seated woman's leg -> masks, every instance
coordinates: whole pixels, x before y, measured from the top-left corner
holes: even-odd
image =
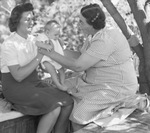
[[[55,133],[66,133],[68,128],[69,121],[69,117],[71,113],[73,106],[72,104],[68,106],[64,106],[61,108],[61,112],[58,118],[57,122],[55,126]]]
[[[62,108],[58,107],[56,109],[51,112],[48,113],[42,116],[39,122],[37,130],[37,133],[50,133],[52,131],[55,124],[60,113],[61,109]]]

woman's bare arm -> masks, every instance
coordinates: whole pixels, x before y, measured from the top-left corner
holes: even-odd
[[[96,58],[95,58],[91,56],[86,53],[83,54],[78,58],[77,59],[69,57],[63,56],[58,53],[54,51],[48,52],[46,50],[42,49],[42,53],[49,57],[53,59],[64,67],[77,72],[81,72],[89,68],[98,62],[99,62],[100,59]]]
[[[40,62],[43,56],[42,54],[38,54],[31,62],[26,65],[22,67],[19,65],[8,66],[8,67],[10,71],[10,72],[16,81],[20,82],[30,75],[36,68]]]

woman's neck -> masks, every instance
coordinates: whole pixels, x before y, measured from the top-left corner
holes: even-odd
[[[98,30],[93,30],[93,32],[91,34],[92,37],[98,32],[100,31]]]
[[[20,31],[17,31],[17,34],[26,39],[27,39],[28,36],[29,35]]]

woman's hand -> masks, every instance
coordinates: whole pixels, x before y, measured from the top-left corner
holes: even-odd
[[[50,51],[54,49],[54,46],[51,40],[47,41],[44,41],[46,42],[42,45],[45,47],[41,47],[47,49],[48,52],[52,52]]]
[[[49,51],[54,50],[54,45],[52,41],[50,39],[48,42],[48,46],[49,44],[51,46],[51,50]]]
[[[43,58],[44,53],[43,55],[42,50],[43,49],[39,48],[37,50],[37,57],[41,58],[42,56]]]
[[[54,49],[54,46],[52,42],[50,41],[46,41],[44,45],[45,45],[48,52],[49,52]]]
[[[52,51],[47,51],[46,49],[40,48],[40,53],[49,57],[50,57],[51,53],[55,52],[54,51],[54,49],[50,50]]]
[[[130,47],[134,47],[138,45],[139,45],[139,41],[137,37],[135,36],[137,35],[131,35],[129,39],[128,38],[128,42],[130,46]]]
[[[40,41],[36,41],[35,43],[37,47],[42,47],[44,43]]]
[[[46,42],[46,40],[44,44],[44,42],[36,41],[36,44],[39,49],[42,48],[48,50],[46,51],[50,51],[54,48],[52,44],[53,43]]]

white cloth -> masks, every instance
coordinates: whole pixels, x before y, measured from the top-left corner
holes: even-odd
[[[8,68],[8,66],[17,65],[23,66],[29,63],[37,54],[37,46],[35,46],[34,39],[34,37],[33,36],[29,36],[28,39],[25,39],[20,36],[16,33],[12,33],[4,42],[5,43],[2,43],[1,49],[2,53],[1,66],[1,72],[4,73],[10,72]]]
[[[41,62],[41,64],[44,70],[45,68],[45,66],[43,64],[44,61],[48,61],[49,62],[54,66],[56,70],[60,69],[62,66],[50,58],[51,57],[44,56]],[[58,40],[55,40],[51,39],[52,42],[54,46],[54,50],[59,53],[59,54],[64,55],[63,49],[62,48]],[[44,34],[38,34],[37,39],[38,41],[42,41],[43,42],[48,41],[48,37]]]

